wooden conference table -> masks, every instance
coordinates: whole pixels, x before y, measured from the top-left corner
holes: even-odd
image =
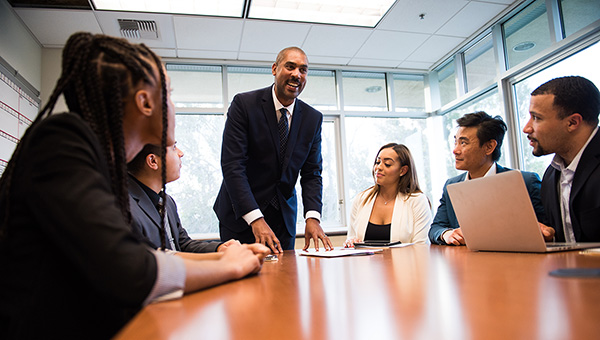
[[[117,335],[116,339],[312,339],[600,339],[600,278],[557,278],[547,274],[556,268],[600,267],[600,256],[582,255],[577,251],[546,254],[471,252],[465,247],[415,246],[387,250],[374,255],[333,258],[319,258],[295,255],[294,251],[287,251],[275,262],[266,262],[258,275],[188,295],[181,299],[147,306]]]

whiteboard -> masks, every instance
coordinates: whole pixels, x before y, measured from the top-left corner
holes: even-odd
[[[33,98],[24,91],[20,86],[0,69],[0,173],[3,172],[6,165],[13,153],[22,135],[29,126],[39,110],[39,98]]]

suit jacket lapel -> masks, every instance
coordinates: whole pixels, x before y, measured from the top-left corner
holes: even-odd
[[[600,132],[597,132],[584,151],[577,167],[573,180],[572,187],[569,200],[570,210],[572,210],[572,206],[573,199],[583,187],[589,177],[592,173],[600,164]]]
[[[130,179],[129,181],[130,191],[131,194],[134,199],[143,212],[150,218],[157,228],[160,228],[160,216],[156,208],[152,203],[148,196],[143,190],[134,180]]]
[[[294,149],[295,143],[297,142],[297,138],[302,120],[302,112],[300,100],[296,100],[290,128],[288,135],[288,139],[286,149],[286,155],[285,159],[288,160],[283,162],[282,170],[286,168],[288,164],[291,155]]]
[[[280,146],[277,117],[275,110],[271,87],[267,87],[264,94],[262,99],[262,103],[263,113],[267,122],[273,143],[277,151],[277,156],[279,161]]]

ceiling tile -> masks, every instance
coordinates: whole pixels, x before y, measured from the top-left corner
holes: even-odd
[[[311,65],[330,65],[330,67],[352,65],[358,66],[423,70],[438,62],[464,42],[464,38],[472,35],[487,25],[508,7],[524,0],[398,0],[375,29],[356,27],[280,21],[146,13],[33,8],[13,8],[44,47],[62,47],[70,35],[78,30],[120,36],[117,19],[153,20],[157,22],[159,31],[159,40],[146,39],[130,40],[136,43],[144,43],[166,58],[192,58],[198,60],[238,60],[270,65],[281,49],[290,46],[300,46],[307,52]],[[421,13],[425,13],[425,19],[418,19]]]
[[[462,0],[446,0],[442,1],[436,0],[399,0],[391,10],[387,14],[377,27],[379,29],[433,34],[463,8],[467,5],[468,1]],[[419,14],[425,14],[424,20],[419,18]]]
[[[428,40],[406,59],[406,61],[427,62],[433,63],[437,61],[465,40],[463,38],[439,36],[433,36]]]
[[[407,61],[403,61],[399,66],[399,68],[413,69],[422,70],[428,70],[433,64],[434,63],[428,62],[421,62]]]
[[[44,47],[62,47],[73,33],[78,32],[90,32],[96,34],[103,33],[92,11],[88,10],[68,10],[46,9],[18,8],[14,10],[20,17]]]
[[[95,12],[99,23],[102,29],[105,34],[120,37],[121,35],[118,20],[119,19],[146,20],[155,21],[157,25],[159,34],[158,39],[127,39],[133,43],[143,43],[152,48],[175,48],[175,37],[173,27],[172,15],[162,14],[137,13],[129,12],[118,12],[98,11]]]
[[[275,62],[276,56],[279,51],[272,53],[266,53],[244,52],[240,52],[238,56],[238,60],[259,61],[264,61],[272,63]],[[286,47],[282,47],[282,49],[284,48]]]
[[[270,21],[246,20],[244,25],[240,50],[240,54],[244,52],[269,53],[273,53],[277,54],[281,49],[291,46],[301,46],[305,40],[311,25],[305,24]]]
[[[315,55],[321,56],[340,57],[353,57],[371,33],[372,29],[334,26],[313,25],[302,47],[309,57]]]
[[[486,3],[476,2],[471,2],[436,32],[436,34],[463,37],[468,37],[478,30],[506,8],[506,5]]]
[[[390,31],[376,30],[369,38],[356,55],[357,58],[370,59],[398,60],[397,64],[404,60],[424,42],[425,42],[430,35],[416,33],[394,32]]]
[[[176,43],[178,48],[187,49],[220,50],[237,52],[240,44],[243,22],[244,21],[225,18],[212,18],[196,16],[174,16],[173,21],[175,29]]]
[[[152,48],[152,51],[162,58],[176,58],[177,56],[177,51],[174,49],[168,49],[156,48]]]
[[[512,5],[510,4],[514,3],[519,1],[511,0],[479,0],[477,1],[483,2],[501,4]]]
[[[397,66],[398,66],[399,62],[396,60],[371,59],[370,59],[354,58],[347,65],[358,66],[381,67],[393,68]]]
[[[345,65],[349,62],[351,58],[347,57],[334,57],[318,56],[314,56],[307,52],[309,63],[309,67],[313,66],[314,64],[333,65]]]
[[[178,49],[177,52],[178,57],[183,58],[187,58],[210,59],[224,59],[235,60],[237,57],[237,51],[210,51],[204,50],[182,49]]]

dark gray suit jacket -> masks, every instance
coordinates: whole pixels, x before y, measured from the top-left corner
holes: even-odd
[[[129,190],[130,206],[132,217],[132,227],[135,233],[141,234],[155,249],[161,247],[160,230],[160,216],[156,208],[146,193],[135,180],[129,177]],[[219,242],[208,242],[191,239],[184,228],[182,227],[175,202],[171,196],[167,195],[167,213],[170,226],[175,245],[178,251],[201,253],[210,252],[215,252],[221,243]],[[167,248],[170,248],[169,242],[166,242]]]
[[[571,219],[576,242],[600,242],[600,132],[597,132],[584,151],[578,165],[573,179],[569,202]],[[559,199],[558,184],[561,173],[550,165],[546,170],[542,182],[541,195],[547,219],[546,224],[556,229],[555,240],[559,242],[565,242]]]

